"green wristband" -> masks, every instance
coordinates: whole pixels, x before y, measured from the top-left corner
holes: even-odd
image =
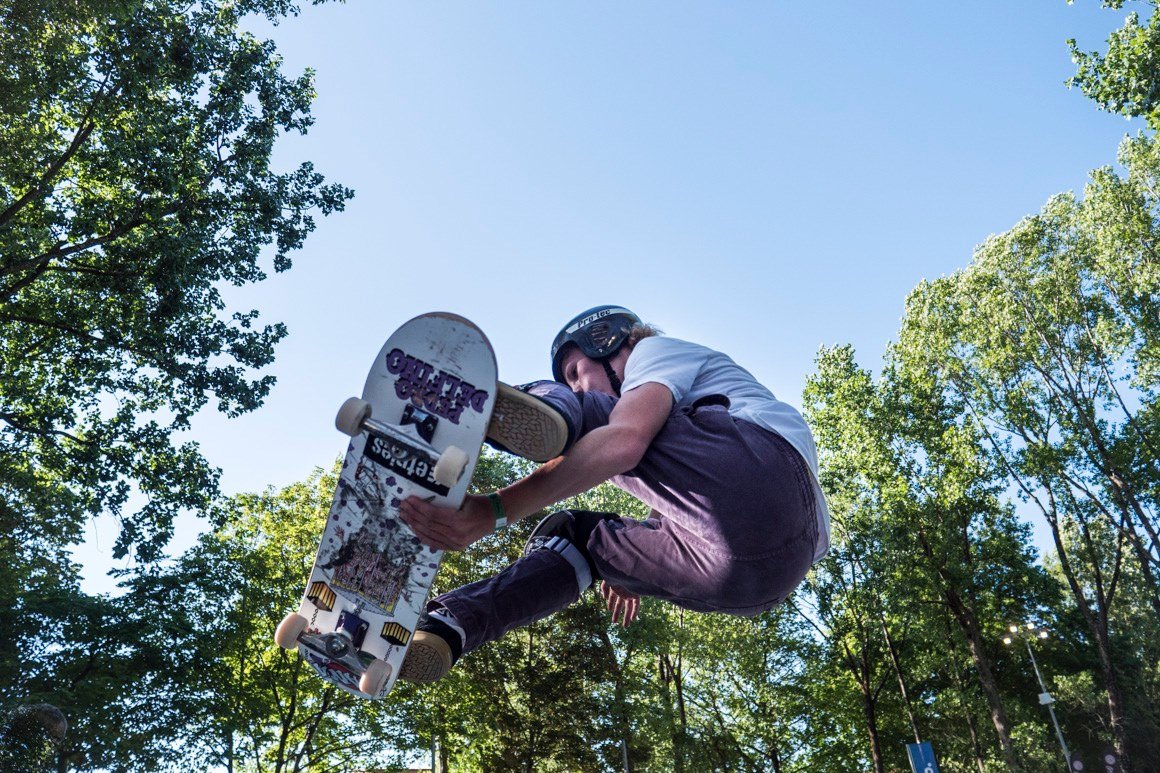
[[[509,522],[500,497],[498,492],[493,492],[486,495],[495,516],[495,529],[497,530],[507,526]]]

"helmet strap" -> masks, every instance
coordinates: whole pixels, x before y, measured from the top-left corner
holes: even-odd
[[[620,398],[622,382],[613,369],[610,363],[610,357],[600,360],[604,367],[608,379],[616,397]]]

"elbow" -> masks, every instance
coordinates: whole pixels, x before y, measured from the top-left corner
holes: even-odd
[[[650,443],[634,436],[628,436],[618,442],[610,455],[610,462],[615,469],[615,474],[621,474],[629,472],[640,463],[648,449]]]

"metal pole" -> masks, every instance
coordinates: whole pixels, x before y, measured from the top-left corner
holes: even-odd
[[[1064,755],[1068,771],[1071,773],[1071,756],[1061,731],[1053,706],[1054,700],[1050,695],[1045,685],[1028,639],[1026,637],[1022,637],[1028,650],[1039,685],[1041,689],[1040,703],[1047,706],[1056,734]]]

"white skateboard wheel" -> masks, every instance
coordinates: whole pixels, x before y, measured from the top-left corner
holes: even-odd
[[[372,697],[377,697],[384,687],[391,674],[391,667],[386,661],[376,658],[369,665],[360,678],[359,687],[360,691]]]
[[[469,454],[455,446],[449,446],[441,455],[436,464],[433,471],[436,482],[441,485],[450,487],[455,485],[462,475],[469,461]]]
[[[357,397],[350,397],[341,405],[335,420],[335,426],[342,433],[352,437],[356,436],[362,432],[362,423],[371,416],[372,407],[370,403]]]
[[[295,649],[299,637],[306,628],[309,622],[306,617],[296,613],[291,613],[284,618],[276,629],[274,637],[276,643],[281,647],[287,649]]]

